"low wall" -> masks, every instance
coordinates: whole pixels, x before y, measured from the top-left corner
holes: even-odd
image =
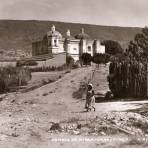
[[[61,65],[66,64],[66,53],[61,53],[59,54],[53,54],[53,57],[51,59],[47,59],[43,61],[35,61],[39,64],[36,66],[30,66],[31,68],[40,67],[46,67],[51,66],[52,68],[52,66],[56,67],[63,66]]]

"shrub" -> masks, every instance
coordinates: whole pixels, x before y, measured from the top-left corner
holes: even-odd
[[[109,61],[109,57],[108,54],[102,54],[98,53],[94,55],[92,59],[93,62],[97,64],[99,64],[103,63],[104,64],[108,62]]]
[[[9,88],[14,87],[16,87],[22,85],[26,85],[27,83],[31,78],[31,71],[27,68],[23,68],[13,67],[7,66],[9,67],[0,68],[0,93],[3,93],[9,91]]]
[[[43,67],[39,67],[31,68],[29,69],[33,72],[44,72],[57,71],[61,71],[67,69],[66,64],[64,64],[62,65],[57,67],[53,66]]]
[[[66,59],[66,63],[67,67],[72,68],[72,67],[74,64],[74,60],[71,56],[67,56]]]
[[[81,57],[82,63],[85,65],[90,65],[90,64],[92,60],[92,58],[90,54],[88,53],[83,53]]]
[[[35,66],[39,64],[35,61],[30,60],[28,61],[18,61],[16,65],[17,67],[26,66]]]
[[[0,94],[3,93],[7,92],[9,90],[4,81],[5,80],[0,79]]]
[[[72,69],[76,69],[80,67],[78,63],[75,63],[72,67]]]
[[[105,45],[105,53],[112,54],[110,55],[115,55],[119,53],[123,53],[123,50],[120,44],[116,41],[111,40],[107,40],[105,41],[101,44]]]

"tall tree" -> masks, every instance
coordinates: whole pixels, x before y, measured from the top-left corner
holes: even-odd
[[[101,44],[105,45],[105,53],[113,55],[117,55],[116,54],[124,52],[123,51],[123,50],[121,46],[117,41],[110,40],[106,40]]]
[[[144,57],[148,56],[148,27],[144,27],[146,28],[143,28],[141,33],[137,33],[135,36],[134,40],[132,41],[130,41],[127,51],[127,52],[133,56],[140,58],[138,57]]]

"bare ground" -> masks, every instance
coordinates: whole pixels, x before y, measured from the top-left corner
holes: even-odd
[[[15,93],[11,93],[3,95],[0,104],[0,147],[5,148],[42,148],[53,147],[57,148],[62,147],[66,148],[73,147],[85,147],[96,148],[94,147],[109,148],[117,147],[124,148],[147,147],[148,145],[146,139],[141,139],[141,137],[146,137],[147,135],[148,120],[146,116],[139,114],[139,112],[128,111],[126,110],[134,109],[129,106],[123,111],[121,106],[118,106],[118,104],[113,102],[109,104],[106,102],[98,104],[96,112],[85,112],[84,107],[85,100],[79,96],[82,93],[78,91],[81,82],[89,78],[94,68],[93,66],[91,67],[83,68],[74,70],[53,83],[47,84],[34,90],[29,91],[24,93],[20,92]],[[102,91],[109,89],[103,85],[102,81],[103,81],[102,73],[98,76],[102,79],[101,83],[97,84],[98,90],[103,86]],[[55,141],[58,140],[62,140],[63,137],[65,141]],[[126,105],[131,104],[130,102],[127,102]],[[118,110],[115,110],[115,105]],[[70,141],[67,140],[74,140]]]

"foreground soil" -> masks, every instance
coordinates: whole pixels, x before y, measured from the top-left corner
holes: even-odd
[[[80,90],[80,84],[87,81],[91,76],[94,66],[90,67],[84,68],[74,70],[69,73],[67,73],[54,82],[35,89],[27,92],[22,92],[12,93],[6,94],[1,96],[0,109],[0,147],[5,148],[36,148],[61,147],[65,148],[74,147],[88,147],[93,148],[97,147],[102,148],[109,148],[118,147],[122,148],[131,147],[135,148],[138,147],[148,147],[147,141],[148,125],[148,118],[139,111],[135,112],[129,109],[137,109],[136,107],[134,108],[129,107],[124,110],[120,110],[121,106],[116,110],[114,110],[115,105],[117,109],[118,103],[110,102],[110,104],[106,104],[109,102],[100,103],[96,105],[97,107],[96,112],[85,112],[84,105],[85,101],[84,99],[86,95],[82,96],[83,91]],[[103,73],[99,72],[97,74],[101,82],[98,83],[102,85],[94,84],[99,87],[98,90],[101,90],[101,86],[103,86],[102,91],[108,90],[103,84],[103,75],[105,67],[102,68]]]

